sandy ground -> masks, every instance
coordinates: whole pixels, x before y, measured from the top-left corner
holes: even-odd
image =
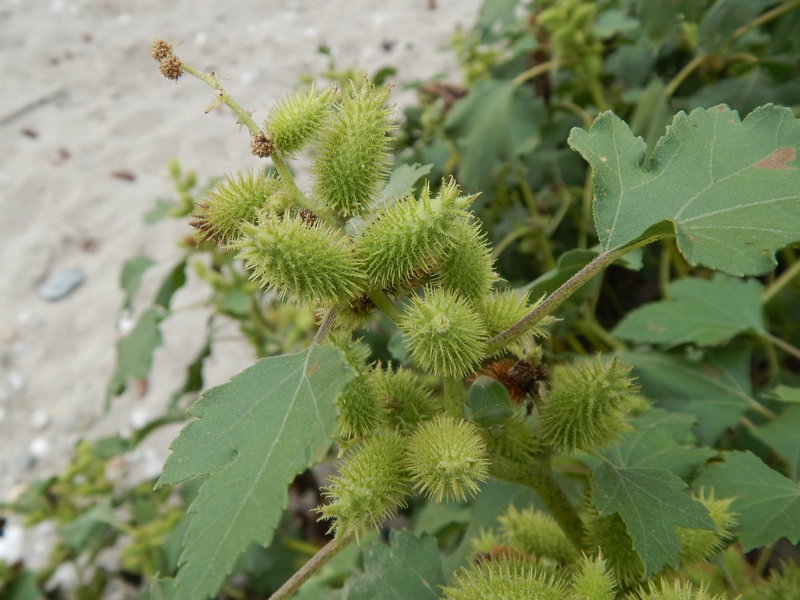
[[[146,274],[140,298],[147,302],[169,266],[180,256],[174,242],[187,231],[185,223],[170,220],[146,227],[141,220],[157,198],[172,196],[165,165],[170,156],[198,172],[201,181],[223,173],[265,164],[249,154],[248,137],[228,109],[203,114],[213,95],[203,83],[185,76],[177,84],[161,78],[148,50],[154,36],[183,43],[176,52],[190,65],[222,75],[227,89],[260,119],[272,103],[294,87],[300,75],[321,73],[330,59],[318,53],[319,44],[328,44],[339,67],[354,66],[370,74],[386,64],[397,67],[396,84],[456,71],[453,56],[441,51],[454,27],[473,23],[479,0],[439,0],[433,11],[426,0],[232,0],[224,3],[212,0],[0,0],[0,225],[0,501],[15,496],[27,483],[63,469],[77,440],[129,431],[158,415],[182,380],[184,364],[200,348],[204,312],[190,309],[164,324],[164,346],[157,350],[148,392],[140,397],[132,388],[103,415],[102,408],[106,386],[114,366],[122,297],[118,282],[123,261],[142,252],[159,262]],[[243,342],[219,343],[205,365],[208,386],[221,383],[253,362]],[[127,461],[138,476],[155,476],[167,455],[174,428],[147,440]],[[62,301],[46,302],[37,295],[37,288],[51,273],[76,267],[85,274],[85,283]],[[23,546],[29,554],[33,541],[12,522],[0,544],[0,555],[13,559]],[[174,298],[173,307],[187,306],[203,295],[201,286],[191,284]],[[397,91],[395,103],[413,102],[413,93]]]

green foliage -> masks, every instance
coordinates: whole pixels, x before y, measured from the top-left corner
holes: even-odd
[[[392,530],[388,547],[382,543],[372,544],[364,550],[364,572],[349,579],[342,591],[342,600],[371,600],[389,598],[435,599],[440,597],[438,588],[445,580],[435,539],[425,535],[417,537],[407,531]]]
[[[643,139],[635,137],[626,123],[611,113],[604,113],[595,120],[589,132],[574,128],[569,139],[570,145],[582,154],[593,167],[595,225],[603,248],[607,250],[627,245],[663,229],[674,230],[680,251],[691,264],[705,266],[737,276],[762,274],[776,267],[774,251],[797,241],[800,224],[793,220],[800,211],[800,181],[797,177],[796,147],[800,145],[800,125],[788,108],[768,106],[757,109],[743,121],[725,105],[705,110],[697,109],[689,115],[680,112],[656,146],[646,168],[641,167],[647,147]]]
[[[164,415],[131,436],[78,447],[73,468],[33,487],[14,506],[32,520],[56,520],[61,543],[53,560],[92,565],[101,550],[120,542],[122,568],[149,580],[153,598],[268,597],[301,565],[298,599],[400,597],[708,600],[742,593],[744,599],[798,594],[792,569],[769,578],[747,564],[741,550],[798,538],[797,484],[766,465],[798,478],[797,328],[798,220],[798,9],[796,2],[503,0],[485,2],[474,28],[453,37],[468,87],[433,80],[419,85],[420,102],[396,125],[387,101],[391,87],[378,88],[352,69],[329,69],[340,88],[309,88],[289,95],[270,111],[263,130],[214,77],[187,66],[163,40],[153,46],[162,71],[190,73],[209,84],[249,131],[256,155],[270,155],[275,169],[230,176],[200,191],[194,174],[169,165],[178,200],[158,202],[145,220],[193,215],[198,233],[180,242],[181,256],[165,273],[151,302],[134,312],[134,300],[158,266],[147,256],[134,257],[122,269],[123,316],[135,315],[139,323],[120,344],[109,396],[121,393],[131,378],[145,384],[163,323],[191,271],[210,289],[205,305],[212,310],[202,347],[187,353],[187,375]],[[159,484],[182,482],[180,500],[165,489],[118,493],[104,477],[106,457],[127,451],[158,426],[181,419],[183,397],[203,388],[203,367],[224,320],[234,320],[259,356],[273,356],[207,393],[189,411],[196,417],[176,440]],[[341,455],[316,514],[328,521],[330,542],[307,510],[319,494],[306,469],[329,454],[334,437]],[[76,597],[103,598],[118,575],[96,569],[82,578]],[[288,161],[308,151],[313,179],[310,192],[299,189]],[[23,569],[1,577],[0,586],[40,587]],[[386,546],[367,531],[408,523],[415,534],[393,531]],[[723,278],[708,271],[765,275],[760,281]],[[275,598],[287,598],[299,587],[294,578]],[[630,351],[624,342],[650,345]]]
[[[602,517],[617,513],[622,517],[637,553],[641,557],[647,576],[659,571],[666,565],[678,569],[680,548],[675,530],[676,526],[712,530],[716,528],[705,506],[685,495],[686,484],[666,469],[642,467],[619,467],[605,462],[594,470],[592,478],[592,502]]]
[[[761,303],[762,286],[756,281],[718,278],[712,281],[686,278],[668,285],[669,300],[650,304],[629,313],[623,321],[615,328],[614,333],[619,337],[641,343],[674,345],[691,342],[701,346],[719,345],[742,333],[765,333]]]
[[[717,497],[735,498],[729,509],[735,513],[739,524],[734,529],[745,552],[760,546],[770,546],[783,536],[793,543],[800,541],[800,489],[797,484],[768,467],[756,456],[749,452],[728,452],[724,454],[725,462],[712,463],[694,482],[695,487],[712,488]]]
[[[287,501],[286,487],[297,475],[322,458],[333,438],[335,426],[335,399],[352,376],[352,371],[345,367],[338,351],[334,348],[313,346],[308,350],[292,356],[264,359],[233,378],[231,382],[208,391],[189,411],[198,418],[186,426],[172,445],[173,453],[168,460],[157,486],[169,485],[192,478],[210,474],[189,510],[194,516],[187,531],[176,584],[179,598],[201,598],[216,592],[240,555],[252,542],[268,545]]]

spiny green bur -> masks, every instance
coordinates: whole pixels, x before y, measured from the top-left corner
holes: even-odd
[[[266,177],[259,173],[238,173],[235,177],[227,176],[225,181],[218,184],[214,190],[208,192],[204,199],[197,202],[192,225],[199,230],[201,239],[214,242],[223,247],[229,246],[241,237],[241,224],[255,224],[258,219],[258,213],[265,208],[274,195],[279,194],[282,186],[280,181],[273,177]]]
[[[617,441],[620,435],[629,428],[625,421],[627,410],[626,397],[636,389],[628,375],[631,368],[624,366],[616,360],[604,362],[598,357],[592,360],[569,365],[560,365],[553,372],[550,391],[546,402],[540,411],[542,439],[554,448],[567,452],[590,452],[610,445]]]
[[[422,368],[437,375],[453,377],[463,377],[474,372],[485,353],[488,335],[478,314],[471,304],[462,298],[444,289],[427,287],[424,298],[414,297],[408,305],[398,325],[403,334],[406,347],[414,361]]]
[[[318,139],[312,171],[315,196],[325,201],[330,207],[346,216],[358,215],[369,209],[372,200],[386,179],[389,171],[389,135],[394,128],[390,121],[391,111],[385,104],[391,90],[388,86],[379,90],[367,83],[344,93],[334,107],[334,111],[322,124]]]
[[[324,304],[333,304],[353,298],[364,284],[360,263],[355,254],[350,239],[322,225],[309,226],[302,218],[272,213],[262,214],[258,225],[242,225],[245,236],[237,245],[247,267],[253,271],[252,277],[282,297],[287,297],[299,303],[320,302]]]
[[[401,432],[409,432],[420,423],[431,418],[438,410],[438,403],[433,397],[430,389],[418,378],[416,374],[402,367],[393,372],[390,365],[389,369],[376,368],[370,375],[368,381],[375,396],[381,399],[389,426]]]
[[[451,252],[446,252],[439,264],[436,274],[436,283],[442,287],[459,294],[466,298],[477,301],[488,293],[497,277],[493,271],[493,262],[486,235],[482,232],[480,223],[473,221],[463,221],[459,220],[452,223],[449,232],[457,243]]]
[[[309,142],[313,140],[329,115],[329,107],[336,92],[335,88],[328,88],[320,93],[316,92],[316,88],[313,84],[309,90],[297,91],[288,95],[271,108],[267,119],[264,124],[264,129],[270,137],[280,154],[289,157],[294,157],[301,153]]]
[[[512,505],[498,520],[500,524],[500,530],[508,546],[530,556],[550,558],[563,565],[575,563],[579,557],[578,552],[566,537],[562,530],[550,516],[540,511],[536,511],[530,508],[519,511]]]
[[[501,558],[496,560],[490,560],[456,571],[452,587],[443,587],[446,600],[484,600],[488,598],[496,598],[506,600],[566,600],[568,597],[565,583],[554,576],[541,571],[531,564],[511,558]]]
[[[441,503],[444,499],[465,502],[468,496],[474,497],[480,488],[480,483],[488,479],[489,462],[486,453],[486,447],[475,425],[457,418],[440,414],[431,420],[421,424],[407,440],[406,467],[417,490],[437,503]]]
[[[404,444],[401,436],[393,432],[386,432],[367,439],[350,452],[338,466],[339,475],[332,478],[329,486],[323,488],[324,495],[329,502],[316,510],[321,515],[320,519],[333,520],[331,531],[335,533],[337,538],[351,534],[360,540],[370,527],[379,527],[386,519],[395,516],[398,508],[405,506],[404,498],[409,490],[406,474],[403,467],[404,459]]]
[[[461,197],[455,181],[444,182],[436,198],[431,198],[428,185],[423,189],[418,200],[411,193],[379,212],[369,223],[358,242],[359,254],[364,259],[365,269],[370,279],[384,289],[406,284],[411,278],[433,268],[442,256],[459,248],[458,228],[453,224],[467,219],[470,215],[465,211],[473,197]]]

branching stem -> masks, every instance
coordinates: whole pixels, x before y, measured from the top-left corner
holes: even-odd
[[[396,325],[402,317],[402,312],[383,290],[377,287],[373,287],[368,292],[368,296],[378,309],[382,312]]]
[[[564,493],[554,476],[548,457],[541,457],[524,464],[513,461],[498,455],[492,455],[490,471],[493,476],[503,480],[528,486],[534,489],[564,533],[576,549],[581,552],[586,550],[585,540],[586,532],[584,525],[574,507]]]
[[[318,345],[324,342],[328,334],[332,328],[339,309],[337,307],[333,307],[328,312],[322,322],[314,338],[313,344]]]
[[[331,541],[322,548],[298,571],[271,596],[269,600],[283,600],[290,597],[317,571],[348,545],[355,537],[351,534]]]
[[[620,257],[634,249],[661,238],[664,235],[655,235],[630,245],[613,249],[600,254],[563,284],[528,314],[506,330],[490,339],[488,343],[487,355],[496,352],[517,339],[543,318],[549,314],[592,278]]]

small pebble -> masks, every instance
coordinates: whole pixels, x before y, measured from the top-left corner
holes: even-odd
[[[130,416],[130,420],[131,426],[135,429],[139,429],[145,426],[150,420],[150,415],[148,410],[142,408],[138,408],[131,411]]]
[[[50,422],[50,417],[47,412],[43,409],[36,409],[32,414],[30,418],[30,422],[33,429],[38,431],[42,430],[47,427]]]
[[[45,282],[39,288],[38,293],[41,298],[48,301],[57,301],[67,296],[84,282],[85,277],[82,271],[76,268],[70,268],[57,271],[49,276]]]
[[[29,445],[29,453],[36,459],[40,459],[45,457],[51,452],[51,446],[49,441],[43,437],[37,437],[32,440]]]
[[[8,523],[4,529],[4,534],[0,539],[0,559],[10,565],[18,561],[22,558],[25,533],[24,528],[20,525],[16,523],[12,524]]]
[[[10,388],[15,392],[21,393],[25,391],[26,387],[26,382],[22,374],[15,371],[8,374],[8,383]]]

